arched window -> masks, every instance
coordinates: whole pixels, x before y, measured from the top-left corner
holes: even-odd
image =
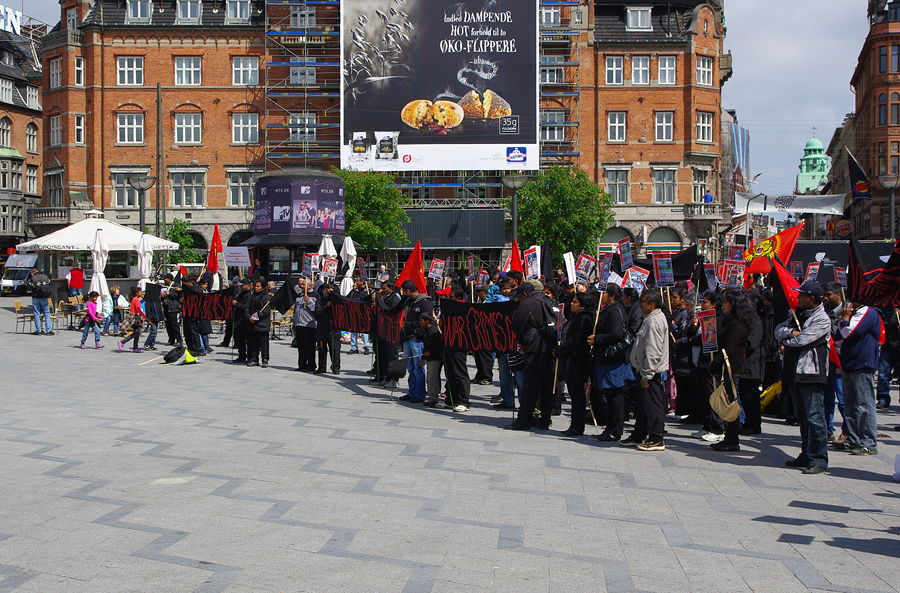
[[[38,131],[37,126],[30,122],[26,127],[26,148],[27,152],[37,152],[37,145]]]
[[[891,104],[890,107],[890,125],[900,125],[900,93],[892,93],[890,97]]]
[[[5,117],[0,120],[0,146],[11,146],[11,121]]]
[[[878,109],[878,125],[887,125],[888,121],[888,115],[887,94],[883,93],[879,95],[878,102],[879,100]]]

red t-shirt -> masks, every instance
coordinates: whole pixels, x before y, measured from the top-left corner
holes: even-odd
[[[74,268],[70,270],[69,288],[78,289],[83,289],[84,281],[84,273],[82,269],[78,268]]]

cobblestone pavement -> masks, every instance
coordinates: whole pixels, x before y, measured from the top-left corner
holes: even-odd
[[[566,417],[553,418],[553,431],[524,433],[499,430],[512,418],[488,405],[498,387],[473,387],[473,408],[465,415],[407,405],[367,382],[368,357],[345,355],[342,375],[313,376],[294,372],[296,353],[285,341],[273,342],[271,369],[230,365],[230,351],[219,350],[191,368],[138,364],[160,353],[117,353],[114,338],[104,338],[106,350],[78,350],[80,334],[64,331],[52,338],[15,334],[13,313],[0,311],[2,392],[0,412],[0,591],[66,592],[390,592],[419,593],[625,591],[896,591],[900,585],[900,486],[891,479],[900,419],[895,411],[879,414],[879,432],[887,434],[874,458],[832,453],[829,473],[810,477],[782,465],[798,453],[798,429],[767,419],[762,436],[743,439],[741,453],[715,453],[680,427],[670,425],[665,453],[645,453],[588,438],[565,439],[556,432],[569,426]]]

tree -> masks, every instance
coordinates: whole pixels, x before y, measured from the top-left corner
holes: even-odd
[[[201,262],[205,261],[205,254],[200,250],[194,248],[194,238],[189,232],[192,222],[175,218],[167,224],[166,237],[169,240],[179,244],[179,249],[168,253],[168,261],[171,263],[188,263]]]
[[[564,253],[572,251],[576,256],[581,252],[595,254],[598,240],[614,221],[612,196],[604,192],[579,168],[568,166],[553,166],[540,172],[518,192],[518,229],[520,246],[543,245],[545,241],[549,242],[554,265],[562,265]],[[501,201],[507,209],[511,208],[512,201],[511,197]]]
[[[409,242],[402,224],[410,220],[401,206],[409,203],[408,198],[394,186],[395,179],[390,173],[364,172],[333,168],[333,172],[341,177],[345,186],[345,232],[361,246],[362,251],[372,253],[380,251],[387,247],[387,240],[391,240],[399,246]]]

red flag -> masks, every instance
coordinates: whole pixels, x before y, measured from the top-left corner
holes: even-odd
[[[411,280],[416,283],[419,292],[423,293],[427,292],[425,277],[423,267],[423,256],[420,242],[417,242],[415,247],[402,271],[397,277],[395,283],[398,289],[403,282],[407,280]]]
[[[778,260],[773,262],[775,271],[783,294],[790,309],[796,309],[798,306],[798,293],[795,289],[801,287],[798,282],[784,267]]]
[[[179,271],[179,275],[183,276],[187,276],[189,274],[184,266],[180,266]]]
[[[839,355],[836,349],[836,345],[833,339],[833,337],[829,336],[829,352],[828,359],[831,363],[835,364],[838,369],[842,369],[840,361]]]
[[[510,271],[515,270],[520,272],[523,274],[525,273],[516,239],[514,239],[512,249],[512,258],[510,266]]]
[[[746,265],[745,272],[749,274],[756,273],[769,273],[772,268],[773,261],[776,256],[783,262],[789,261],[795,245],[803,226],[802,221],[801,224],[787,229],[768,239],[757,244],[744,252],[744,258]]]
[[[207,270],[214,274],[218,272],[218,256],[223,250],[223,248],[217,222],[214,228],[214,234],[210,245],[206,267]]]

